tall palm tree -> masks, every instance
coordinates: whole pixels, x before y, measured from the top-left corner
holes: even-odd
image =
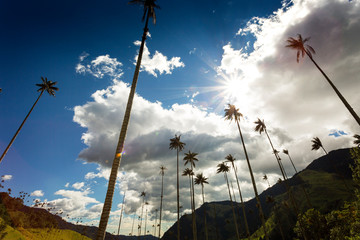
[[[154,222],[155,222],[153,226],[154,228],[154,234],[153,234],[155,238],[156,234],[157,226],[157,217],[158,209],[155,209],[155,217]]]
[[[194,174],[193,170],[189,169],[191,168],[187,168],[183,170],[182,176],[188,176],[189,178],[189,183],[190,195],[191,209],[193,213],[193,204],[192,195],[192,191],[191,176],[195,175]]]
[[[311,140],[313,144],[312,145],[312,150],[317,150],[321,148],[323,148],[321,149],[325,152],[326,156],[328,153],[323,146],[321,140],[317,137],[315,137]]]
[[[191,175],[192,194],[192,213],[193,231],[193,239],[196,240],[197,238],[197,232],[196,221],[195,209],[195,205],[194,186],[194,177],[193,179],[194,174]],[[184,165],[186,166],[189,162],[190,164],[190,168],[192,172],[195,165],[195,161],[199,161],[198,160],[196,156],[199,154],[194,152],[189,151],[188,153],[185,153],[185,156],[183,160],[185,161]]]
[[[353,143],[359,147],[360,147],[360,135],[356,134],[353,136],[355,139]]]
[[[239,192],[242,209],[244,219],[246,230],[247,235],[250,240],[250,233],[249,229],[246,215],[245,206],[242,195],[238,178],[236,171],[235,165],[235,161],[236,159],[230,154],[229,154],[225,157],[226,161],[224,162],[228,162],[232,164],[232,167],[234,171],[234,174],[236,178],[238,189]]]
[[[144,14],[142,19],[143,21],[146,19],[139,52],[136,66],[133,79],[129,96],[119,137],[118,143],[117,145],[109,179],[107,191],[99,224],[96,240],[102,240],[105,238],[105,234],[108,221],[111,209],[117,175],[121,160],[125,139],[130,118],[130,115],[136,87],[141,64],[142,56],[146,38],[148,31],[148,22],[150,17],[153,18],[153,22],[155,25],[156,21],[155,8],[159,8],[159,6],[155,4],[156,0],[133,0],[128,3],[131,4],[139,4],[144,6]]]
[[[150,204],[147,202],[145,202],[145,223],[144,236],[146,236],[147,232],[147,219],[148,211],[147,206]]]
[[[287,39],[288,45],[285,46],[288,47],[297,51],[297,62],[299,62],[300,55],[300,53],[303,58],[306,54],[307,55],[317,68],[323,75],[327,81],[331,86],[345,106],[360,126],[360,119],[359,117],[350,105],[342,95],[336,87],[325,73],[314,60],[312,54],[315,54],[315,50],[310,46],[306,44],[310,39],[309,37],[304,39],[302,38],[301,34],[298,34],[297,39],[290,37]]]
[[[287,155],[288,155],[290,161],[295,171],[295,173],[299,173],[298,172],[293,162],[288,150],[287,149],[283,149],[283,153]]]
[[[180,141],[180,139],[181,135],[177,136],[175,133],[175,137],[171,139],[170,138],[170,142],[169,149],[176,149],[177,151],[177,240],[180,240],[180,220],[179,222],[180,216],[180,212],[179,193],[179,152],[183,150],[186,144]]]
[[[122,218],[124,206],[126,192],[125,191],[123,198],[123,202],[122,203],[120,217],[118,231],[117,235],[119,235],[120,231]]]
[[[224,162],[222,163],[217,165],[217,173],[224,173],[224,177],[226,181],[228,189],[229,195],[230,200],[232,209],[234,222],[237,236],[237,239],[240,240],[240,237],[237,223],[236,218],[234,207],[231,194],[229,183],[228,179],[227,174],[230,170],[230,167],[225,164],[227,163]]]
[[[56,91],[60,90],[58,88],[54,86],[57,82],[48,81],[46,77],[41,77],[42,83],[38,84],[35,85],[39,87],[41,87],[36,91],[40,92],[40,93],[37,99],[28,113],[25,118],[16,132],[8,145],[4,151],[0,158],[0,164],[3,159],[19,133],[24,124],[31,113],[44,92],[45,90],[49,95],[54,96],[55,96],[55,91]]]
[[[139,237],[141,234],[142,222],[143,216],[143,212],[145,204],[146,192],[144,191],[142,191],[140,195],[140,197],[143,197],[143,201],[142,205],[140,218],[139,221],[140,219],[139,230]]]
[[[259,214],[262,224],[266,240],[268,240],[268,234],[266,228],[265,222],[265,218],[261,204],[258,194],[258,193],[255,180],[248,155],[242,134],[239,122],[240,122],[240,117],[242,117],[243,116],[235,106],[236,105],[228,104],[228,108],[226,109],[225,110],[225,119],[228,120],[232,121],[234,118],[234,120],[237,125],[239,131],[240,137],[244,151],[244,152],[247,162],[250,174],[253,187],[258,208],[259,208]]]
[[[205,184],[209,184],[208,179],[201,173],[196,175],[195,182],[196,185],[201,185],[202,189],[202,192],[203,204],[205,204],[204,185]],[[208,231],[207,227],[206,212],[206,208],[204,205],[204,214],[205,232],[205,236],[206,240],[208,240]]]
[[[160,208],[160,212],[159,227],[159,240],[160,238],[161,228],[162,212],[163,195],[163,182],[165,170],[167,170],[165,166],[164,168],[163,164],[160,168],[160,175],[162,176],[162,180],[161,195]],[[155,225],[155,230],[156,228],[156,223]]]

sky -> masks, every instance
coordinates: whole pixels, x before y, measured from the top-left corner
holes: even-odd
[[[316,51],[314,58],[331,79],[359,115],[360,111],[359,81],[360,71],[360,2],[356,0],[230,1],[164,1],[158,0],[157,23],[150,25],[125,145],[125,153],[121,162],[108,228],[109,233],[117,230],[123,197],[126,192],[121,234],[131,234],[132,219],[141,212],[141,192],[146,191],[148,231],[154,223],[155,209],[159,209],[161,185],[160,165],[166,166],[162,233],[176,221],[176,151],[169,149],[169,140],[177,134],[186,145],[180,156],[182,172],[184,153],[190,151],[198,153],[195,173],[204,173],[210,184],[205,186],[206,202],[228,200],[226,185],[223,175],[216,174],[216,167],[229,153],[235,157],[243,196],[247,200],[255,197],[236,125],[224,119],[224,110],[229,103],[234,104],[244,116],[240,123],[259,192],[269,187],[262,177],[266,174],[272,186],[280,176],[270,145],[265,136],[254,131],[255,121],[259,118],[264,120],[273,143],[278,150],[288,149],[298,170],[304,169],[311,161],[323,155],[322,151],[311,151],[311,138],[319,137],[327,151],[354,146],[352,135],[360,133],[360,128],[321,74],[306,56],[296,63],[296,51],[286,48],[288,38],[301,34]],[[31,195],[29,205],[33,199],[55,204],[56,210],[63,210],[66,220],[74,222],[79,220],[88,225],[97,225],[105,196],[111,166],[134,71],[144,24],[141,20],[143,10],[141,6],[128,5],[126,1],[23,1],[0,1],[0,89],[0,151],[4,150],[39,94],[35,85],[41,82],[41,76],[57,82],[58,91],[55,97],[43,95],[6,156],[0,164],[0,171],[5,189],[11,188],[14,196],[23,190]],[[180,177],[180,200],[183,213],[190,213],[190,202],[188,178]],[[294,171],[286,155],[280,153],[288,175],[292,176]],[[201,188],[196,186],[196,207],[202,205]]]

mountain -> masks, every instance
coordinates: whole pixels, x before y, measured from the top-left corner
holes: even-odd
[[[310,208],[318,209],[322,213],[327,213],[341,207],[345,201],[352,201],[354,198],[354,186],[349,165],[355,163],[350,155],[350,149],[340,149],[332,151],[327,155],[316,159],[303,170],[287,180],[278,183],[262,192],[259,196],[266,220],[266,224],[269,231],[270,239],[282,239],[282,234],[286,240],[295,237],[293,230],[297,220],[297,215],[292,203],[291,199],[287,193],[285,184],[287,183],[290,188],[295,200],[299,214]],[[205,229],[203,221],[204,217],[204,209],[206,208],[209,239],[226,240],[236,239],[235,229],[230,201],[215,202],[206,203],[196,210],[196,218],[198,231],[198,240],[205,239]],[[262,236],[261,225],[255,198],[245,202],[246,213],[250,231],[254,238]],[[191,215],[186,215],[180,218],[181,239],[192,239]],[[237,220],[240,227],[239,231],[242,238],[246,238],[242,209],[240,203],[236,203]],[[177,232],[177,221],[173,226],[166,232],[162,238],[164,240],[172,240],[176,238]],[[309,201],[307,201],[304,191],[309,195]]]

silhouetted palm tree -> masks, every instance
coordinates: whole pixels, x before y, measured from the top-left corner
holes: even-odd
[[[240,237],[237,222],[234,207],[232,199],[232,197],[231,193],[228,179],[227,174],[230,170],[230,167],[225,164],[225,162],[222,163],[217,165],[217,173],[224,173],[224,177],[226,181],[228,189],[230,201],[231,201],[231,205],[233,214],[234,223],[236,231],[237,239],[240,240]]]
[[[252,183],[258,208],[259,208],[259,213],[263,228],[266,240],[267,239],[268,240],[268,234],[266,228],[265,221],[265,217],[262,208],[261,203],[259,198],[255,180],[248,155],[242,134],[239,122],[240,122],[240,117],[242,117],[242,114],[238,111],[240,110],[235,107],[235,105],[228,104],[228,109],[225,109],[225,119],[228,120],[232,121],[234,118],[234,120],[237,125],[239,132],[244,151],[247,162]]]
[[[133,79],[129,96],[120,133],[118,142],[114,158],[112,165],[111,172],[109,179],[108,187],[99,224],[98,232],[95,240],[103,240],[105,236],[106,229],[110,213],[117,175],[121,160],[127,130],[130,118],[131,110],[140,69],[143,52],[144,47],[146,38],[148,31],[148,22],[150,17],[153,18],[154,25],[156,21],[155,8],[159,8],[159,6],[155,4],[156,0],[133,0],[128,3],[131,4],[139,4],[144,6],[144,11],[143,20],[145,20],[145,25],[143,33],[139,52],[136,66]]]
[[[170,140],[170,144],[169,149],[176,149],[177,151],[177,239],[180,240],[180,220],[179,222],[180,216],[180,212],[179,193],[179,152],[183,150],[186,144],[180,141],[180,139],[181,135],[177,136],[176,134],[175,137],[171,139]]]
[[[236,178],[241,203],[243,214],[245,225],[247,235],[250,240],[250,233],[247,220],[245,208],[245,204],[244,204],[242,195],[238,178],[236,171],[235,165],[235,161],[236,159],[230,154],[229,154],[225,157],[226,161],[232,164],[232,167],[234,171],[234,174]]]
[[[269,183],[267,175],[266,174],[263,176],[263,180],[267,181],[269,187],[270,189],[270,183]]]
[[[204,209],[204,214],[205,232],[205,236],[206,240],[208,240],[208,232],[207,225],[206,212],[205,201],[204,188],[204,184],[209,184],[208,179],[201,173],[196,175],[195,182],[196,185],[201,185],[202,189],[202,194]]]
[[[289,153],[287,149],[283,149],[283,153],[287,155],[288,155],[290,161],[295,171],[295,173],[299,173],[298,172],[295,166]]]
[[[353,143],[359,147],[360,147],[360,135],[356,134],[353,136],[355,139]]]
[[[143,201],[142,205],[140,218],[139,221],[140,219],[139,230],[139,237],[141,234],[142,223],[143,217],[143,211],[145,204],[146,192],[144,191],[142,191],[140,195],[140,197],[143,197]]]
[[[360,120],[359,116],[358,116],[350,105],[332,82],[325,73],[314,60],[312,54],[315,54],[315,50],[310,46],[305,43],[311,39],[307,38],[303,39],[301,35],[299,33],[297,39],[290,37],[287,39],[288,45],[285,46],[288,47],[292,49],[297,50],[297,62],[299,62],[300,53],[303,58],[306,54],[307,55],[317,68],[323,75],[327,81],[331,86],[345,106],[360,126]]]
[[[159,238],[160,240],[161,228],[162,212],[163,194],[163,182],[164,174],[165,170],[167,170],[165,166],[164,168],[163,164],[160,168],[160,174],[162,177],[161,195],[160,210],[159,228]],[[155,230],[156,228],[156,223],[155,225]],[[155,234],[154,236],[156,236]]]
[[[37,99],[28,113],[25,118],[16,132],[8,145],[4,151],[0,158],[0,164],[3,159],[14,141],[19,133],[24,124],[31,113],[44,92],[45,90],[49,95],[54,96],[55,96],[55,91],[56,91],[60,90],[58,88],[54,86],[57,82],[48,81],[46,77],[45,78],[41,77],[42,83],[40,84],[36,84],[36,86],[41,87],[36,91],[40,92],[40,93]]]
[[[193,213],[193,206],[192,195],[192,191],[191,176],[195,175],[194,174],[193,170],[189,169],[191,168],[187,168],[183,170],[182,176],[188,176],[189,178],[189,187],[190,193],[191,209]]]
[[[315,137],[311,140],[313,144],[312,145],[312,150],[317,150],[321,148],[322,148],[326,155],[328,154],[328,153],[323,146],[321,140],[317,137]]]
[[[194,177],[193,179],[194,174],[191,175],[192,194],[192,213],[193,231],[193,239],[196,240],[197,238],[197,230],[196,223],[195,206],[194,187]],[[189,151],[188,153],[185,153],[185,156],[183,160],[185,161],[184,165],[187,165],[189,162],[191,171],[193,171],[193,169],[195,166],[195,161],[197,161],[199,160],[195,157],[199,154],[194,152]]]
[[[126,192],[125,191],[123,198],[123,202],[122,203],[120,217],[119,222],[118,231],[117,235],[119,235],[120,231],[122,218],[124,206]]]
[[[153,234],[155,238],[157,233],[156,231],[157,229],[157,217],[158,209],[155,209],[155,215],[154,222],[155,222],[153,226],[154,228],[154,234]],[[160,240],[160,237],[159,238]]]

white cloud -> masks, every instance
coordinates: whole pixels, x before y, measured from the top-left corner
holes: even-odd
[[[69,187],[69,183],[66,183],[65,186],[66,188]]]
[[[115,78],[120,78],[123,74],[123,72],[121,68],[122,67],[122,63],[118,61],[117,62],[117,58],[111,58],[108,54],[100,56],[99,56],[90,62],[84,60],[90,55],[86,53],[85,53],[81,55],[80,56],[79,58],[80,62],[75,66],[76,73],[81,74],[89,73],[90,74],[97,78],[102,78],[106,75]]]
[[[44,196],[44,192],[41,190],[36,190],[34,191],[30,194],[31,196],[40,197]]]
[[[84,187],[85,183],[83,182],[77,182],[73,184],[72,187],[78,190],[79,190]]]
[[[11,180],[13,176],[11,175],[2,175],[1,178],[2,181],[6,181]]]
[[[150,74],[154,75],[153,76],[157,77],[157,71],[160,75],[164,73],[167,74],[172,74],[172,71],[176,68],[180,67],[184,67],[186,65],[181,61],[180,57],[172,57],[169,61],[166,55],[165,57],[161,52],[155,51],[155,54],[151,57],[148,49],[145,43],[144,47],[141,65],[141,70],[144,70]],[[141,42],[140,41],[136,41],[133,43],[137,46],[140,46]],[[138,57],[139,56],[135,56],[135,64]]]

